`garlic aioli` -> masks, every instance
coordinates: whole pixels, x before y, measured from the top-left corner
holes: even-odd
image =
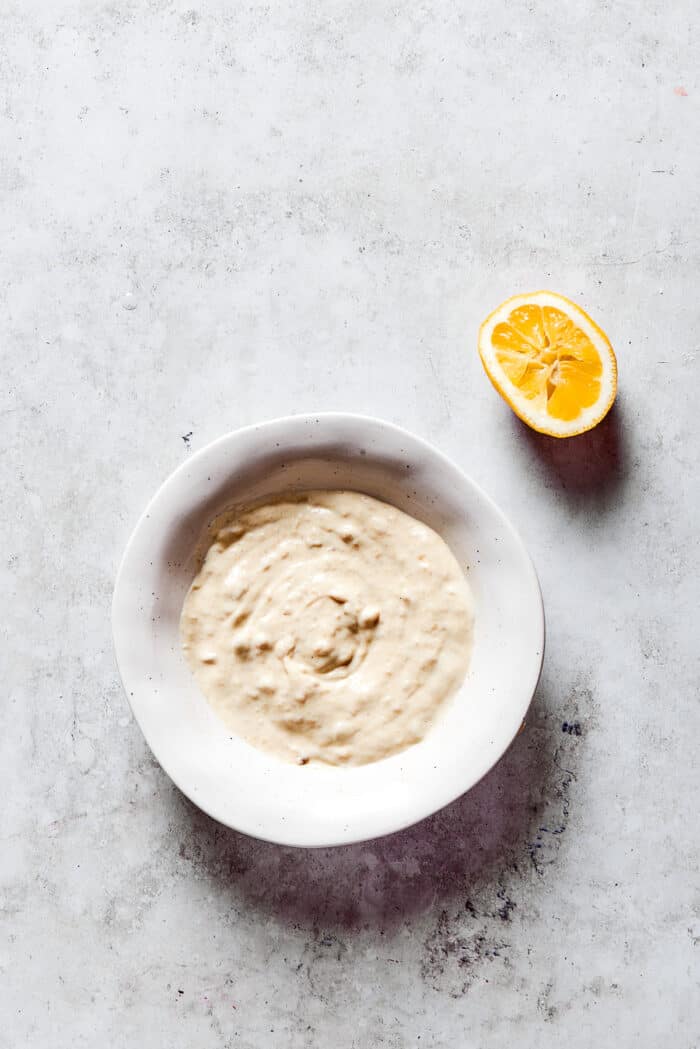
[[[468,669],[473,622],[472,599],[464,574],[444,541],[431,529],[391,505],[352,491],[313,491],[285,496],[233,512],[217,521],[215,538],[183,604],[181,634],[185,656],[205,697],[230,730],[257,747],[295,763],[318,761],[334,765],[361,765],[387,757],[423,739],[443,703],[458,689]]]

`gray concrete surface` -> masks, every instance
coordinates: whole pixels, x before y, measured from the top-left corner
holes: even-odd
[[[0,1045],[2,1049],[335,1047],[485,1047],[698,1046],[698,558],[699,102],[700,51],[693,0],[647,5],[587,0],[560,3],[208,2],[15,2],[4,4],[0,48],[0,155],[2,334],[3,729],[0,735]],[[195,449],[228,429],[277,414],[326,408],[362,410],[397,421],[434,440],[488,489],[518,525],[541,572],[550,642],[544,675],[524,732],[485,782],[451,808],[400,836],[344,850],[304,853],[253,842],[213,824],[181,797],[152,759],[129,715],[113,661],[108,614],[115,567],[140,510],[162,478]],[[495,396],[474,353],[477,324],[505,295],[549,285],[579,300],[608,331],[620,356],[621,390],[615,414],[589,437],[559,444],[526,431]]]

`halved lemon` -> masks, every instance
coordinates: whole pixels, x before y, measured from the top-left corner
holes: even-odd
[[[479,351],[483,365],[493,385],[517,415],[534,430],[556,437],[565,437],[583,433],[598,424],[608,412],[615,398],[617,386],[617,365],[614,352],[607,336],[579,306],[562,296],[547,290],[506,299],[484,322],[479,330]]]

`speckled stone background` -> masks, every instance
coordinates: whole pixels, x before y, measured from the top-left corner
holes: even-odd
[[[174,1049],[514,1047],[697,1047],[700,923],[698,873],[698,359],[700,251],[699,50],[695,2],[393,3],[371,0],[183,4],[164,0],[80,3],[5,2],[0,39],[0,186],[2,333],[3,728],[0,737],[0,1046],[4,1049]],[[489,491],[518,524],[540,572],[550,631],[544,675],[523,733],[480,787],[436,817],[399,836],[347,849],[307,853],[256,843],[212,823],[181,796],[153,761],[130,715],[115,669],[108,616],[115,569],[128,536],[152,491],[185,456],[228,429],[278,414],[326,408],[361,410],[399,422],[434,440]],[[619,354],[621,389],[616,412],[592,435],[561,444],[526,432],[492,391],[475,356],[477,323],[507,294],[548,285],[579,300],[608,331]]]

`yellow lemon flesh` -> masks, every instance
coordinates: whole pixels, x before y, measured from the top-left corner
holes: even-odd
[[[613,404],[617,387],[617,366],[614,352],[606,335],[581,308],[569,300],[553,292],[541,291],[505,300],[482,324],[479,334],[479,351],[483,365],[492,383],[517,415],[536,431],[558,437],[572,436],[589,430],[600,422]]]

